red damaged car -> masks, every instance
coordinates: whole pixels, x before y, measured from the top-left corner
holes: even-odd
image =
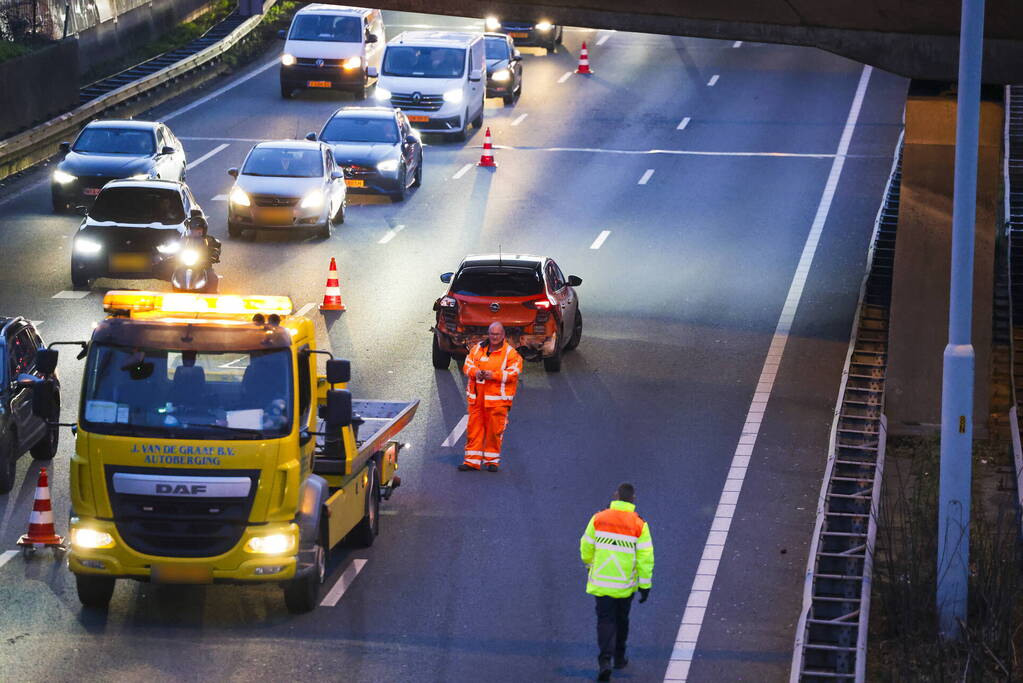
[[[434,368],[448,369],[452,355],[461,361],[472,346],[485,338],[490,324],[497,320],[504,325],[508,339],[526,360],[542,360],[548,373],[560,371],[562,353],[574,349],[580,342],[583,322],[575,289],[583,281],[575,275],[566,277],[551,258],[527,255],[484,254],[467,256],[456,271],[442,274],[440,280],[450,286],[448,292],[435,302],[436,319],[432,355]]]

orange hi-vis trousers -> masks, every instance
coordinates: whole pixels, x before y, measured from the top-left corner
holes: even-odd
[[[479,470],[482,464],[499,466],[502,443],[508,417],[510,406],[484,406],[482,400],[468,406],[467,436],[464,463]]]

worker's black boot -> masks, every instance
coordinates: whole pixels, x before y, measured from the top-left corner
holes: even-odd
[[[612,673],[611,661],[602,659],[598,663],[599,671],[596,681],[610,681]]]
[[[626,656],[622,655],[623,656],[616,656],[614,660],[614,669],[618,670],[626,668],[628,666],[629,660]]]

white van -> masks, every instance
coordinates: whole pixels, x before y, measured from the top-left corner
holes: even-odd
[[[381,10],[323,4],[310,4],[297,12],[288,31],[281,31],[279,36],[287,40],[281,58],[280,81],[282,98],[288,99],[297,89],[318,88],[351,91],[359,99],[365,98],[368,90],[380,67],[386,41]]]
[[[377,84],[376,98],[404,111],[412,125],[425,132],[450,135],[464,141],[470,122],[478,128],[482,125],[485,93],[485,48],[483,34],[477,33],[426,31],[409,31],[398,35],[387,44]]]

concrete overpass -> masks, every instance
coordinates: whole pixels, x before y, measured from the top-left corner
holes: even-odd
[[[957,75],[960,2],[953,0],[639,0],[572,0],[501,2],[469,0],[381,0],[375,4],[387,9],[475,17],[491,14],[508,17],[544,19],[566,25],[640,32],[810,46],[826,50],[909,78],[953,82]],[[1018,0],[987,0],[983,82],[993,84],[1023,83],[1023,3]]]

